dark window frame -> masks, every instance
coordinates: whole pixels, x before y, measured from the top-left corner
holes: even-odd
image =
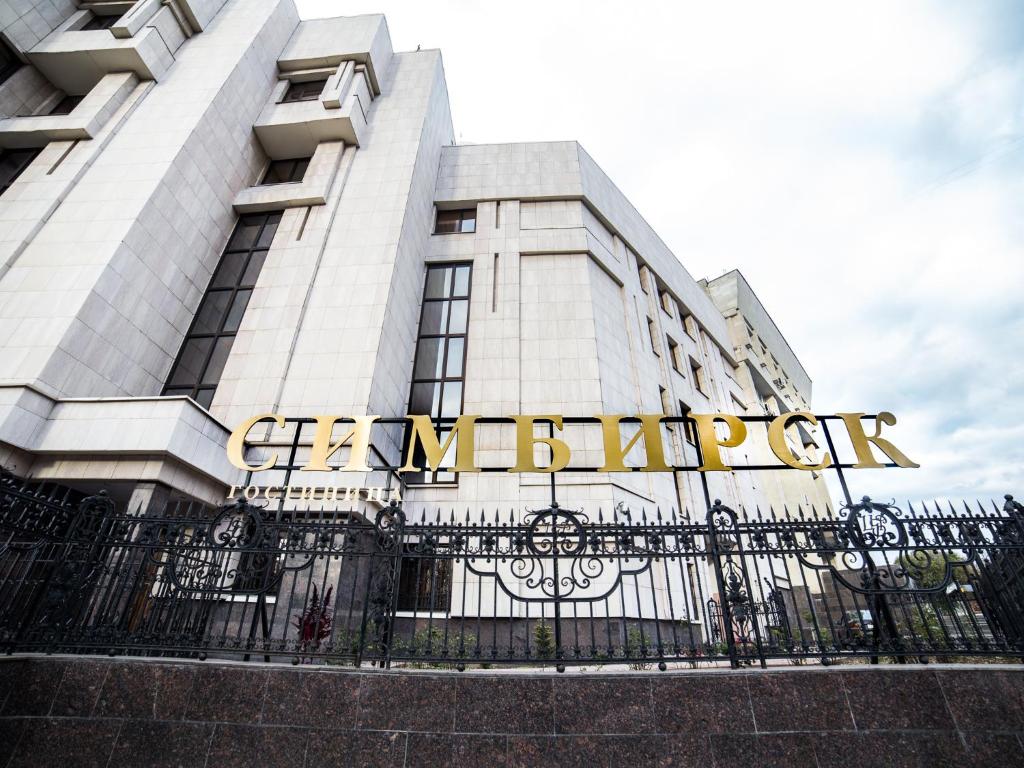
[[[471,208],[451,209],[438,209],[435,216],[433,235],[465,234],[475,233],[476,229],[477,214],[476,207]],[[454,223],[457,227],[450,231],[440,229],[443,219],[447,223]],[[471,228],[465,228],[468,223]]]
[[[315,78],[310,80],[294,81],[289,81],[288,85],[281,99],[280,103],[297,103],[318,100],[326,87],[329,77],[325,76],[321,78]],[[313,88],[318,84],[319,88],[314,91]]]
[[[97,31],[108,30],[116,24],[123,14],[100,14],[92,13],[90,17],[83,26],[74,31]]]
[[[666,336],[668,352],[669,357],[673,370],[681,376],[685,377],[685,372],[682,366],[684,353],[681,346],[670,336]]]
[[[26,149],[0,149],[0,198],[7,191],[32,163],[41,152],[41,148],[30,148]],[[3,173],[7,158],[12,158],[16,159],[12,165],[15,169],[9,177],[4,178]]]
[[[696,445],[697,440],[693,421],[688,420],[681,422],[683,425],[683,433],[686,441],[692,445]],[[693,410],[681,400],[679,400],[680,417],[686,417]]]
[[[403,543],[396,607],[396,612],[418,614],[449,613],[452,593],[453,574],[452,561],[444,558],[431,557],[428,553],[415,554],[419,542]]]
[[[205,409],[210,407],[231,350],[280,222],[283,211],[272,211],[267,213],[247,214],[240,217],[227,242],[217,265],[170,371],[162,395],[188,395]],[[203,352],[200,348],[201,361],[190,383],[175,383],[175,378],[192,341],[210,339],[209,347]],[[222,339],[229,339],[221,368],[213,382],[206,380],[210,364]],[[220,314],[213,331],[195,330],[208,306]],[[257,226],[250,245],[243,247],[232,247],[233,242],[243,226]],[[236,261],[236,277],[225,284],[217,284],[223,270],[230,269],[232,260]],[[227,330],[227,323],[233,312],[238,312],[233,330]],[[226,296],[218,310],[215,296]],[[254,258],[260,259],[258,267],[251,271]],[[245,294],[244,300],[239,303],[240,294]],[[264,236],[272,226],[269,237]]]
[[[465,399],[466,365],[468,357],[468,335],[472,297],[472,284],[473,262],[460,261],[427,265],[411,375],[408,412],[412,415],[429,415],[442,444],[455,423],[455,418],[442,416],[445,399],[445,389],[450,385],[458,384],[460,388],[458,412],[462,413]],[[435,362],[435,376],[417,376],[421,342],[440,339],[441,352],[440,363],[440,376],[436,376],[437,366]],[[436,472],[428,470],[406,475],[406,482],[410,485],[433,485],[458,486],[458,474],[440,470]],[[413,413],[413,401],[418,385],[438,385],[436,410],[432,405],[430,414]],[[424,332],[424,323],[427,307],[432,304],[442,305],[443,326],[436,332]],[[442,296],[428,296],[431,272],[442,272],[449,269],[451,274]],[[456,301],[463,301],[467,304],[464,330],[451,332],[452,307]],[[462,355],[458,376],[449,375],[449,352],[453,340],[461,340]],[[460,269],[467,269],[465,294],[457,290],[457,278]],[[411,431],[407,428],[403,444],[403,457],[408,451]],[[419,449],[413,459],[418,466],[425,458]],[[446,283],[442,275],[442,287]]]
[[[47,114],[50,116],[67,115],[71,113],[83,100],[85,96],[78,96],[66,94],[53,106]]]
[[[6,41],[0,38],[0,84],[4,83],[13,75],[20,70],[24,63],[18,57],[13,49],[8,45]]]
[[[650,316],[646,316],[650,342],[653,354],[658,357],[661,357],[661,352],[659,351],[658,332],[655,322]]]
[[[312,157],[298,157],[271,161],[259,185],[264,186],[288,183],[302,183]],[[282,179],[270,180],[271,175],[275,173],[286,178]]]
[[[691,356],[689,359],[689,363],[691,374],[693,380],[694,388],[703,395],[708,396],[707,386],[703,366]]]

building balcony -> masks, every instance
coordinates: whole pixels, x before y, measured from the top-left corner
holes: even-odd
[[[142,0],[136,3],[127,2],[81,3],[81,9],[25,54],[28,59],[53,85],[66,93],[78,95],[86,93],[108,73],[131,72],[141,80],[159,80],[174,62],[174,54],[184,41],[197,31],[176,2],[165,5],[158,0]],[[96,19],[109,19],[108,26],[96,29]]]
[[[0,148],[23,148],[44,146],[51,141],[68,141],[92,139],[100,132],[115,112],[130,96],[139,85],[138,77],[132,73],[106,74],[68,114],[45,114],[16,117],[0,120]],[[44,111],[60,101],[60,94],[56,93],[41,107]]]
[[[366,66],[349,61],[343,63],[335,70],[308,70],[291,73],[276,86],[270,102],[264,109],[254,125],[255,132],[270,159],[311,156],[321,143],[343,141],[347,144],[359,146],[367,124],[367,112],[373,96]],[[288,94],[297,86],[309,83],[320,83],[322,78],[327,78],[318,97],[290,101]]]

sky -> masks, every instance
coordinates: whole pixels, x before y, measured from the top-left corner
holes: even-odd
[[[1024,4],[1011,0],[753,3],[653,2],[626,5],[599,0],[498,3],[296,0],[302,18],[384,12],[395,49],[441,48],[458,144],[577,139],[640,211],[696,279],[740,268],[812,377],[815,412],[892,410],[900,422],[885,432],[922,468],[860,472],[850,477],[852,492],[880,499],[999,498],[1009,492],[1024,500],[1024,18]]]

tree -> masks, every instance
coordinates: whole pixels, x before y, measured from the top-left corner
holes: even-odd
[[[534,647],[535,655],[540,658],[553,658],[555,651],[555,644],[552,630],[543,618],[540,623],[535,626],[534,631]]]

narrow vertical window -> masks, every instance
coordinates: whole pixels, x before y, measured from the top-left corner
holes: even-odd
[[[442,445],[462,410],[471,276],[471,264],[429,265],[427,272],[412,379],[412,385],[408,411],[409,415],[430,415]],[[411,483],[456,483],[456,474],[442,470],[435,473],[429,471],[409,474],[406,480]],[[417,466],[424,466],[425,458],[419,450],[413,458]],[[453,444],[446,461],[455,455]]]
[[[690,366],[692,378],[696,389],[703,394],[707,395],[708,393],[706,382],[702,366],[701,366],[692,358],[690,358]]]
[[[684,436],[688,443],[695,445],[696,443],[696,437],[694,425],[693,421],[684,421]],[[689,415],[691,411],[690,407],[681,400],[679,402],[679,415],[684,417]]]
[[[243,216],[235,227],[183,344],[164,389],[163,395],[189,395],[206,409],[211,403],[246,308],[281,218],[281,211]]]
[[[649,316],[647,319],[648,330],[652,351],[656,356],[660,356],[660,350],[657,335],[657,330],[654,322]]]

